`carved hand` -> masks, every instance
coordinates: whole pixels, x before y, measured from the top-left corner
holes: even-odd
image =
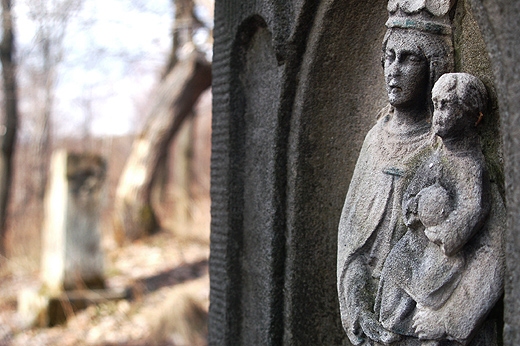
[[[428,239],[435,244],[437,244],[445,255],[450,256],[454,254],[447,248],[445,248],[445,241],[446,237],[444,228],[440,226],[433,226],[425,229],[424,232]]]
[[[443,231],[442,227],[438,226],[431,226],[433,227],[428,227],[424,229],[425,234],[431,242],[432,242],[440,246],[441,245],[443,244]]]
[[[419,338],[423,340],[437,340],[445,337],[447,333],[446,334],[446,329],[443,316],[438,312],[440,311],[435,311],[422,307],[418,305],[416,314],[413,318],[413,327]]]
[[[400,335],[387,330],[381,324],[377,319],[373,313],[365,311],[361,313],[360,320],[360,325],[362,329],[369,339],[379,343],[388,344],[392,343],[401,339]]]
[[[405,201],[404,205],[403,216],[405,225],[409,227],[414,228],[420,221],[417,216],[418,206],[418,196],[415,196]]]

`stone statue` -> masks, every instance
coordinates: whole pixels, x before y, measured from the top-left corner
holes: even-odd
[[[453,70],[451,31],[448,14],[452,1],[419,1],[400,0],[388,2],[390,17],[386,24],[388,28],[383,44],[383,65],[387,92],[390,105],[383,110],[376,124],[366,136],[348,191],[340,220],[338,238],[338,290],[342,323],[353,345],[419,345],[454,340],[463,344],[472,338],[476,330],[501,294],[501,280],[486,280],[484,291],[493,296],[487,305],[481,303],[483,292],[471,292],[466,298],[462,297],[474,278],[489,275],[500,277],[501,251],[489,255],[482,260],[495,264],[496,272],[486,275],[473,258],[485,251],[476,249],[499,247],[500,239],[486,236],[476,237],[473,245],[468,245],[469,255],[443,264],[445,253],[431,255],[442,263],[424,275],[433,275],[452,264],[448,273],[442,272],[441,286],[450,288],[440,293],[429,287],[415,287],[426,301],[435,299],[435,304],[421,308],[408,288],[395,285],[386,289],[386,273],[396,268],[385,262],[391,253],[397,260],[401,253],[393,250],[408,231],[407,223],[411,226],[424,222],[433,230],[443,222],[453,206],[449,190],[433,183],[416,192],[417,212],[411,197],[407,198],[410,219],[402,218],[403,197],[409,194],[409,186],[413,185],[417,170],[422,162],[433,155],[432,136],[430,132],[430,121],[433,105],[431,101],[432,87],[440,76]],[[458,240],[459,246],[448,251],[457,252],[473,236],[483,221],[478,221],[468,234],[464,235],[466,241]],[[468,298],[472,317],[463,322],[460,313],[464,300]],[[503,209],[492,207],[489,219],[498,219]],[[404,307],[404,311],[386,311],[393,303]],[[392,302],[382,301],[385,294],[397,296]],[[434,317],[440,321],[454,323],[448,327],[432,321]],[[419,253],[426,262],[429,255],[426,250]],[[438,199],[438,205],[426,203],[428,199]],[[434,296],[440,295],[445,304],[436,301]],[[398,327],[401,322],[406,323],[406,331]],[[390,314],[381,318],[381,308]],[[435,246],[441,241],[440,237],[433,242]],[[485,214],[489,207],[482,205]],[[436,209],[441,211],[440,215],[434,214]],[[496,204],[500,204],[499,198],[495,198]],[[487,235],[501,232],[486,232]]]
[[[500,237],[502,231],[496,221],[488,223],[491,201],[497,197],[501,203],[498,193],[491,197],[490,184],[475,125],[479,122],[485,108],[487,96],[485,87],[476,77],[461,73],[444,74],[435,85],[432,92],[434,107],[432,132],[442,139],[442,143],[419,168],[403,196],[402,208],[404,221],[408,228],[407,232],[392,249],[385,262],[380,281],[376,305],[382,325],[389,330],[426,339],[435,337],[429,344],[434,345],[455,345],[466,344],[467,337],[457,338],[461,336],[471,335],[473,326],[464,325],[453,335],[444,330],[436,335],[432,335],[428,332],[432,327],[426,316],[452,303],[447,303],[459,285],[471,258],[484,246],[492,249],[495,245],[489,237]],[[476,265],[485,267],[491,273],[502,270],[501,256],[490,258],[480,257]],[[483,312],[487,314],[501,294],[500,287],[496,293],[477,303],[488,306]],[[502,276],[484,276],[472,278],[476,281],[488,280],[492,286],[501,287]],[[433,324],[440,325],[439,313],[434,313]],[[494,248],[495,253],[500,254],[501,248]],[[480,289],[480,287],[464,287],[471,289]],[[468,302],[464,299],[461,307]],[[466,315],[462,308],[459,313]]]

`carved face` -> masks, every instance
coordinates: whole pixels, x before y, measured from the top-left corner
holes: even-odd
[[[419,48],[418,42],[408,35],[395,33],[389,37],[385,52],[384,63],[384,69],[387,92],[390,104],[398,109],[407,109],[421,107],[425,107],[427,103],[426,98],[429,78],[428,65],[426,58]]]
[[[484,109],[487,101],[487,92],[484,85],[477,77],[464,73],[448,73],[439,78],[432,91],[432,101],[434,106],[434,110],[432,122],[432,131],[443,139],[447,139],[462,135],[475,128]]]
[[[445,90],[434,88],[432,92],[432,99],[434,106],[434,112],[432,122],[432,129],[436,135],[442,138],[448,138],[457,135],[458,132],[462,130],[465,125],[464,121],[464,116],[462,108],[458,101],[457,97],[453,93],[449,93]]]

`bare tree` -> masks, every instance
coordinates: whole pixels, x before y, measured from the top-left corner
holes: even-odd
[[[152,189],[167,158],[169,145],[184,121],[192,114],[192,110],[202,92],[211,86],[211,64],[207,61],[204,53],[198,50],[193,40],[194,30],[205,25],[194,15],[195,3],[191,0],[175,0],[175,23],[173,35],[173,48],[160,86],[150,110],[145,128],[141,134],[134,142],[132,151],[119,182],[116,193],[114,223],[114,229],[116,240],[120,243],[126,239],[133,240],[154,232],[159,227],[156,215],[151,200]]]
[[[42,199],[45,191],[48,171],[48,164],[52,150],[52,116],[55,100],[55,91],[57,83],[58,68],[63,59],[64,51],[64,39],[67,32],[67,27],[71,19],[81,8],[83,0],[26,0],[29,9],[28,16],[35,23],[37,32],[34,38],[34,45],[26,58],[26,63],[33,65],[31,70],[38,77],[34,78],[42,92],[41,106],[39,105],[38,123],[39,133],[35,156],[38,161],[37,166],[36,182],[37,198]]]
[[[7,204],[9,199],[12,173],[12,160],[14,151],[16,134],[18,119],[17,100],[16,65],[14,59],[14,44],[13,21],[11,0],[2,0],[2,22],[3,36],[0,45],[0,56],[2,67],[2,73],[4,92],[4,124],[0,128],[0,200],[0,255],[5,256],[5,242],[6,218]]]

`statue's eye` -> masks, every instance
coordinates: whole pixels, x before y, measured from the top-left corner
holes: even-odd
[[[408,60],[412,62],[421,62],[422,60],[422,58],[421,57],[414,54],[410,54],[409,56],[408,54]]]
[[[395,53],[393,51],[389,51],[385,53],[385,60],[390,61],[396,60],[395,59]]]

